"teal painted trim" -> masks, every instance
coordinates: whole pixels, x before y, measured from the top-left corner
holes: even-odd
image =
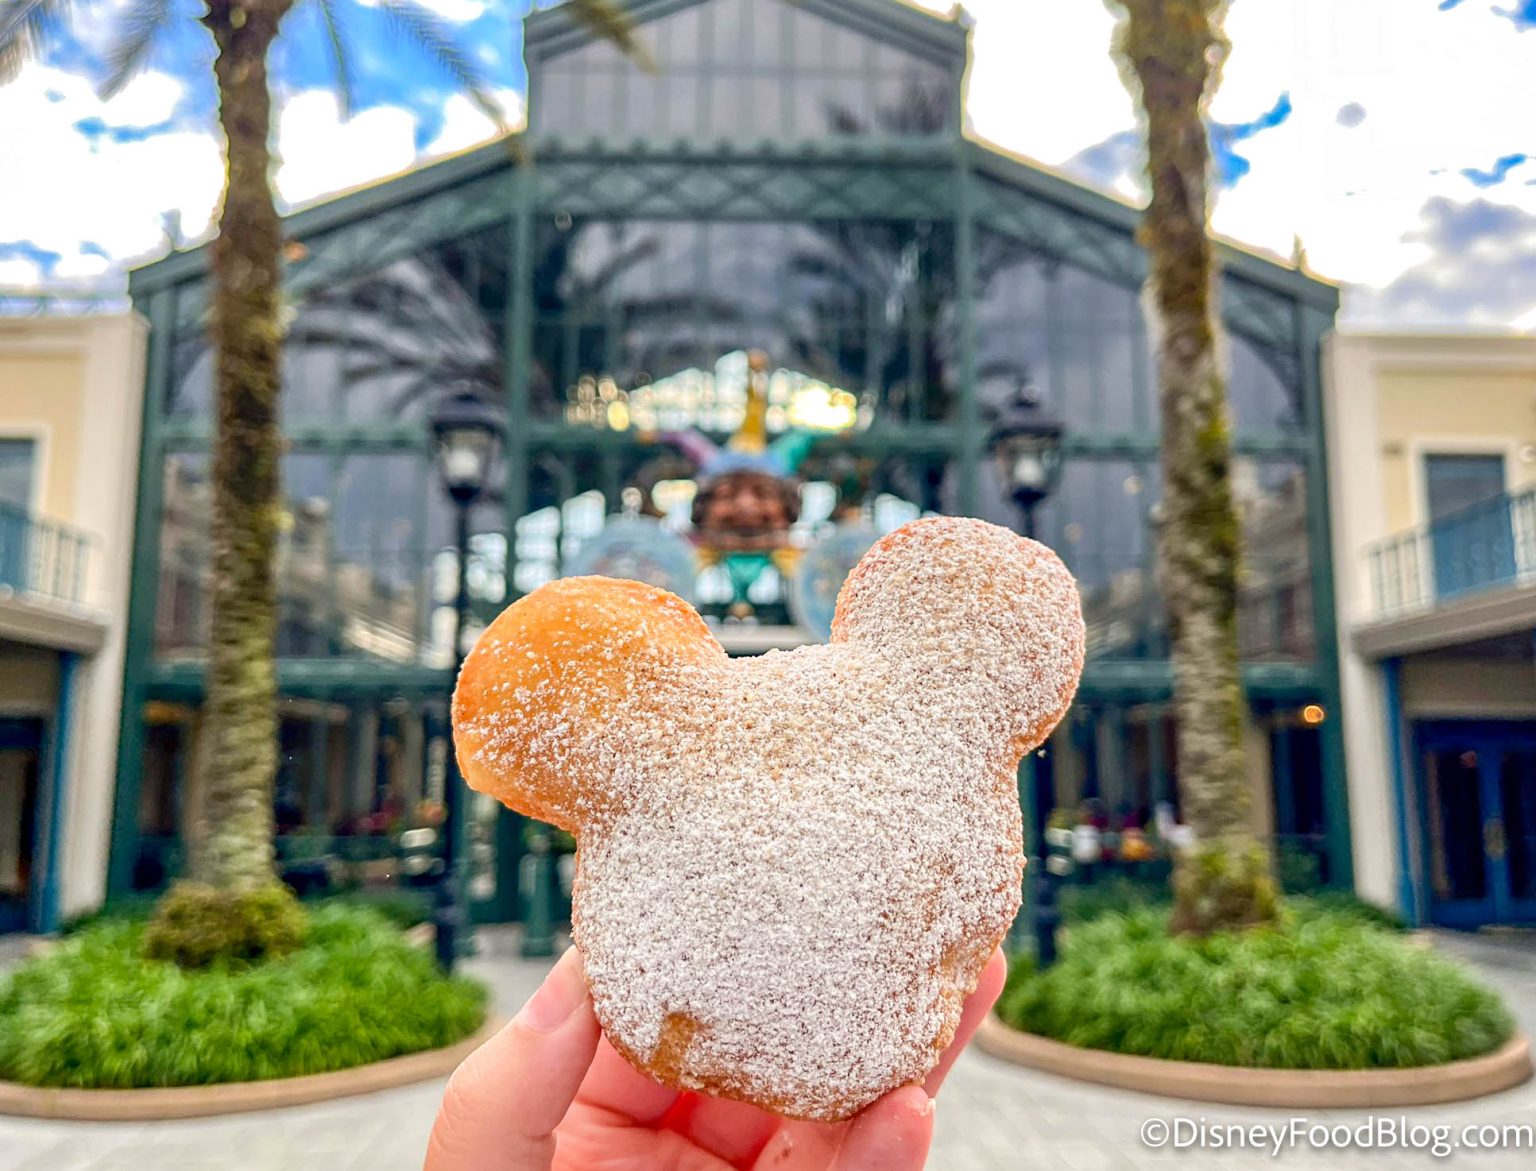
[[[537,189],[535,165],[532,161],[512,176],[514,213],[508,236],[509,289],[504,350],[505,387],[509,427],[506,450],[506,527],[508,536],[505,575],[508,602],[516,598],[517,522],[527,513],[536,425],[532,423],[530,398],[534,340],[535,244],[533,219]],[[504,872],[498,875],[498,882],[517,880]],[[555,424],[551,431],[570,430],[562,424]]]
[[[1089,660],[1084,669],[1077,695],[1077,703],[1120,702],[1165,702],[1172,699],[1173,671],[1171,662],[1164,660]],[[1241,666],[1242,685],[1249,698],[1282,701],[1301,701],[1315,698],[1320,688],[1320,670],[1316,663],[1298,662],[1294,663],[1248,663]]]
[[[339,421],[302,424],[285,428],[284,435],[289,452],[349,454],[373,451],[428,452],[430,443],[421,425],[382,423],[361,425]],[[856,452],[945,454],[964,449],[964,424],[880,422],[870,429],[839,440]],[[525,435],[527,447],[551,450],[637,449],[645,445],[635,432],[573,427],[560,420],[526,418],[526,408],[516,408],[508,391],[509,420],[520,418],[508,441],[515,446],[517,434]],[[1152,459],[1159,454],[1158,436],[1146,431],[1134,433],[1074,431],[1063,439],[1063,453],[1069,457]],[[1306,460],[1315,447],[1311,438],[1293,433],[1240,434],[1232,441],[1235,455]],[[169,419],[160,428],[161,451],[211,451],[214,438],[212,424],[206,420]],[[514,367],[527,368],[509,352],[503,368],[508,388],[517,385]],[[507,310],[509,336],[516,337],[518,307],[513,303]]]
[[[398,696],[440,696],[450,688],[451,672],[418,664],[390,664],[366,660],[283,658],[277,662],[278,687],[282,694],[317,699],[365,700]],[[1165,660],[1089,660],[1078,692],[1081,701],[1139,700],[1158,702],[1171,698],[1173,677],[1171,664]],[[1320,669],[1317,663],[1247,663],[1242,668],[1243,686],[1251,697],[1280,701],[1309,701],[1316,698],[1322,686]],[[195,660],[153,664],[146,672],[145,683],[147,698],[196,702],[203,693],[204,664]]]
[[[290,214],[282,219],[286,237],[302,240],[315,235],[341,229],[365,218],[445,192],[512,164],[522,150],[521,134],[514,133],[465,153],[409,171]],[[203,276],[208,269],[207,243],[178,251],[129,272],[129,293],[136,304],[142,303],[156,290]]]
[[[277,662],[277,687],[282,695],[321,699],[352,699],[387,698],[400,695],[441,697],[451,689],[453,675],[450,670],[417,664],[388,664],[377,661],[319,658],[280,658]],[[200,701],[204,688],[205,665],[201,660],[151,664],[144,673],[145,698],[187,701]]]
[[[1401,659],[1387,658],[1380,665],[1383,687],[1383,702],[1390,774],[1394,799],[1398,880],[1397,900],[1399,912],[1410,925],[1419,926],[1423,921],[1423,912],[1415,879],[1409,808],[1409,773],[1405,748],[1406,731],[1401,700]]]
[[[1307,528],[1310,554],[1314,634],[1320,671],[1321,700],[1328,714],[1320,730],[1325,810],[1325,830],[1329,856],[1329,885],[1343,889],[1353,889],[1353,862],[1340,667],[1339,632],[1336,598],[1326,434],[1320,367],[1323,335],[1332,327],[1332,314],[1297,304],[1297,347],[1303,407],[1313,442],[1306,461],[1307,483]]]
[[[58,679],[56,703],[48,738],[45,800],[42,811],[43,822],[38,836],[41,846],[41,879],[35,903],[33,930],[50,935],[58,929],[62,862],[61,853],[64,820],[66,816],[69,773],[68,761],[72,732],[76,670],[79,656],[71,652],[60,652],[58,656]]]
[[[960,422],[959,483],[956,504],[961,515],[976,516],[979,509],[979,471],[986,444],[977,392],[976,261],[975,224],[970,167],[964,151],[958,153],[955,170],[956,208],[956,248],[955,257],[960,360]]]
[[[334,421],[284,426],[284,436],[287,452],[305,451],[338,454],[348,454],[371,451],[409,451],[426,453],[430,448],[430,439],[421,423],[399,424],[385,422],[363,425]],[[212,420],[179,418],[164,421],[159,430],[163,451],[211,451],[215,437]]]
[[[125,646],[125,659],[117,752],[107,886],[107,898],[129,892],[139,844],[139,805],[145,737],[143,711],[148,673],[153,653],[154,623],[157,597],[164,474],[160,430],[169,383],[170,342],[176,311],[176,291],[163,288],[148,298],[149,337],[146,368]]]

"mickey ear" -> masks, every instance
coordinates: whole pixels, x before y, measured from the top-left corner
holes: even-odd
[[[1071,704],[1082,668],[1085,636],[1080,597],[1073,577],[1050,549],[1000,527],[970,518],[938,517],[911,522],[876,542],[848,577],[839,596],[833,626],[833,642],[860,642],[898,659],[916,693],[905,700],[927,706],[940,697],[950,699],[957,711],[982,714],[989,727],[1003,726],[1016,756],[1042,743]]]
[[[727,657],[698,614],[686,602],[665,591],[635,582],[588,576],[549,582],[504,611],[481,636],[463,664],[453,698],[454,740],[461,771],[470,788],[489,794],[517,811],[575,832],[593,817],[619,808],[636,778],[622,775],[623,747],[650,723],[667,720],[685,682],[677,668],[722,663]]]

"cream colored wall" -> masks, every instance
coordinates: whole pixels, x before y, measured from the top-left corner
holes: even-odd
[[[12,643],[0,644],[0,714],[19,716],[47,716],[52,712],[58,689],[58,669],[57,656],[48,650]]]
[[[1488,334],[1380,334],[1335,332],[1325,340],[1323,380],[1336,596],[1339,609],[1341,699],[1356,890],[1363,897],[1386,906],[1396,903],[1400,869],[1384,683],[1380,666],[1355,653],[1350,632],[1374,617],[1364,552],[1370,544],[1425,520],[1421,461],[1427,452],[1503,451],[1512,488],[1536,482],[1536,462],[1526,463],[1521,449],[1536,444],[1536,336]],[[1536,715],[1536,681],[1516,665],[1502,663],[1409,662],[1405,662],[1401,682],[1404,708],[1416,715]]]
[[[103,897],[115,780],[143,390],[146,323],[135,314],[0,320],[0,434],[33,435],[41,440],[41,483],[34,510],[83,531],[91,544],[85,602],[104,625],[105,637],[99,651],[81,659],[74,676],[72,733],[68,752],[61,866],[61,907],[65,915],[98,905]],[[7,678],[6,662],[0,660],[0,689],[18,682]],[[44,712],[52,711],[57,692],[56,682],[50,687]],[[33,702],[37,702],[37,674],[32,671]]]
[[[1489,369],[1451,361],[1443,368],[1424,370],[1386,368],[1379,371],[1375,394],[1378,425],[1380,489],[1384,505],[1383,519],[1390,533],[1427,521],[1422,473],[1423,457],[1429,453],[1474,452],[1505,455],[1507,483],[1512,490],[1536,482],[1536,458],[1522,458],[1522,449],[1536,447],[1536,358],[1533,354],[1529,369]]]
[[[18,332],[12,323],[5,323],[12,327],[0,332],[0,438],[33,438],[35,445],[33,510],[66,523],[73,523],[77,489],[79,443],[83,412],[83,354],[76,348],[15,347]]]
[[[1434,717],[1500,719],[1536,719],[1536,676],[1529,663],[1489,660],[1432,660],[1409,658],[1403,661],[1401,680],[1401,699],[1406,714],[1411,717]]]

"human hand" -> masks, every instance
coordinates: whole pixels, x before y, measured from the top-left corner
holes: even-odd
[[[1001,991],[1006,968],[1000,952],[993,955],[964,1008],[956,1037],[924,1084],[893,1090],[847,1122],[835,1124],[789,1121],[749,1105],[661,1087],[636,1070],[601,1037],[576,949],[566,953],[515,1019],[461,1064],[450,1081],[430,1138],[425,1171],[786,1171],[920,1171],[926,1160],[933,1129],[933,1098],[951,1066]]]

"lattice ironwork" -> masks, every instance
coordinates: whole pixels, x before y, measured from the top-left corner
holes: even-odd
[[[447,240],[464,236],[511,217],[514,205],[513,170],[510,165],[501,171],[490,173],[464,183],[443,188],[414,201],[377,210],[311,235],[295,234],[295,249],[303,254],[289,262],[284,287],[289,298],[300,299],[309,291],[349,281]],[[176,321],[179,329],[198,324],[208,311],[204,279],[199,277],[178,288]]]
[[[943,219],[953,215],[955,177],[953,167],[763,156],[702,158],[635,156],[622,160],[608,154],[541,161],[534,170],[538,212],[584,217],[769,220],[866,219]]]

